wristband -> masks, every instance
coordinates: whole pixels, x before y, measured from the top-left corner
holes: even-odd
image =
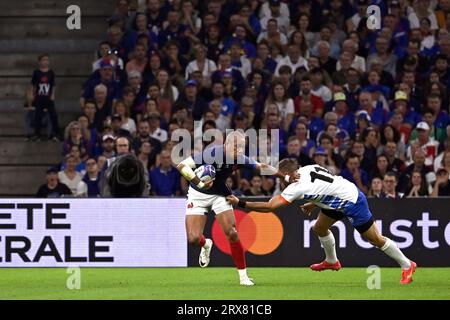
[[[284,178],[285,182],[289,183],[290,181],[290,176],[288,175],[287,174]]]
[[[242,208],[245,208],[246,206],[246,201],[241,199],[239,199],[238,206]]]
[[[205,185],[201,180],[197,185],[198,188],[203,189]]]

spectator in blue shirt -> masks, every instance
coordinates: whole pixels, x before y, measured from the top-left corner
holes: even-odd
[[[347,156],[346,163],[346,167],[342,170],[341,175],[343,177],[356,185],[362,192],[367,193],[368,189],[369,178],[367,172],[360,168],[360,158],[355,154],[351,153]]]
[[[178,171],[172,166],[171,161],[171,153],[167,150],[163,150],[160,155],[161,165],[150,171],[150,175],[151,193],[154,196],[177,196],[181,194],[180,175]]]

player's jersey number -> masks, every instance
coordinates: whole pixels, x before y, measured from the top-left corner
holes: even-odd
[[[311,178],[311,182],[314,183],[316,179],[318,179],[324,181],[328,183],[333,183],[334,179],[326,175],[334,176],[331,172],[326,169],[319,167],[314,167],[315,171],[316,172],[312,171],[310,173]],[[327,174],[327,175],[322,174],[319,172],[323,172]]]

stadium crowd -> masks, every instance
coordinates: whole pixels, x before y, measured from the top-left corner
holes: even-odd
[[[41,187],[38,196],[65,194],[94,197],[98,195],[98,180],[105,162],[115,155],[115,139],[128,136],[131,149],[149,171],[150,194],[154,196],[181,196],[188,186],[171,163],[172,133],[180,127],[194,133],[194,121],[201,121],[202,129],[278,129],[281,158],[293,157],[302,165],[317,163],[353,182],[368,196],[385,198],[450,196],[450,128],[449,107],[450,72],[450,0],[295,0],[291,1],[269,0],[209,0],[149,0],[141,7],[131,0],[117,0],[115,13],[108,19],[107,38],[98,44],[96,60],[92,62],[92,74],[83,85],[80,100],[80,116],[68,125],[63,132],[63,158],[60,168],[50,168],[47,173],[47,183]],[[274,178],[240,170],[228,183],[235,195],[270,196],[279,191]],[[368,20],[366,12],[369,5],[378,5],[382,21]],[[51,114],[51,124],[58,126],[54,105]],[[33,141],[41,134],[37,128]],[[37,112],[36,118],[40,123],[42,115]]]

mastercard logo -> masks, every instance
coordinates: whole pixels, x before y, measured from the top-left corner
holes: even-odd
[[[283,238],[284,233],[282,224],[279,218],[273,213],[264,213],[254,212],[246,213],[240,210],[234,210],[234,212],[238,234],[244,250],[256,255],[263,255],[270,254],[278,248]],[[215,245],[223,252],[227,254],[231,254],[229,242],[217,221],[214,221],[212,229],[212,237]]]

